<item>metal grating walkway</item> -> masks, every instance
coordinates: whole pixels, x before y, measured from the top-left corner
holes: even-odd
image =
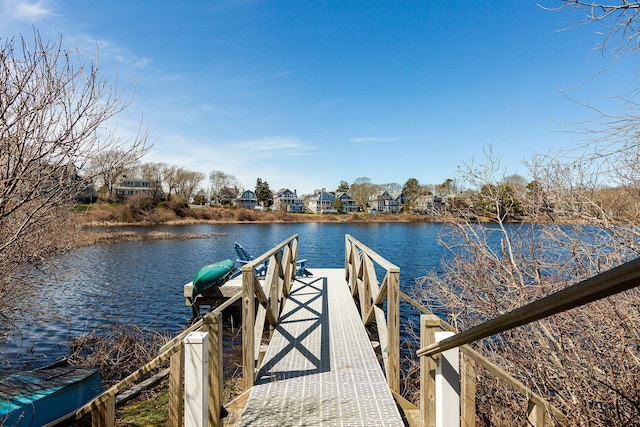
[[[344,269],[312,269],[313,277],[296,279],[273,337],[240,421],[241,426],[403,426],[402,420],[354,303],[344,276]]]

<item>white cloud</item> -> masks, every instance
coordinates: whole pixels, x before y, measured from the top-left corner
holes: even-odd
[[[139,57],[129,53],[124,52],[124,51],[119,49],[114,56],[115,59],[118,64],[128,65],[132,65],[137,68],[143,68],[152,63],[152,59],[147,57]]]
[[[75,46],[85,55],[94,59],[98,55],[101,59],[101,63],[105,59],[112,59],[118,64],[124,66],[133,66],[137,68],[143,68],[152,63],[152,58],[138,56],[132,53],[128,50],[108,40],[102,39],[95,39],[88,34],[80,33],[70,33],[65,36],[66,44]]]
[[[310,146],[301,142],[299,139],[293,136],[279,136],[277,137],[267,137],[249,141],[241,142],[233,144],[236,150],[249,155],[250,157],[254,157],[256,153],[260,153],[260,156],[267,154],[271,157],[294,156],[308,155],[311,150]]]
[[[54,12],[52,8],[48,6],[48,2],[44,0],[33,1],[21,0],[0,0],[0,5],[7,15],[14,19],[33,22],[38,22],[50,16],[54,15]]]

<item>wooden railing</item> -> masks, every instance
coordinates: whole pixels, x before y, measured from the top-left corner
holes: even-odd
[[[461,426],[475,426],[476,408],[476,376],[478,366],[482,367],[528,399],[529,420],[532,426],[543,426],[548,413],[560,420],[564,418],[564,414],[531,389],[473,349],[467,344],[460,346],[461,355],[459,365],[460,393],[460,400],[459,405]],[[415,408],[419,414],[419,421],[415,424],[424,426],[435,425],[435,406],[436,394],[434,381],[437,358],[427,357],[421,357],[420,408]],[[420,319],[420,344],[425,347],[435,342],[435,333],[441,331],[456,333],[456,329],[426,308],[405,294],[401,292],[401,299],[413,306],[423,313]]]
[[[190,333],[198,331],[208,332],[209,408],[221,408],[223,376],[222,361],[222,313],[242,298],[243,310],[243,370],[244,386],[247,390],[252,387],[256,371],[259,367],[259,351],[266,318],[271,326],[275,326],[295,275],[298,243],[298,235],[293,235],[261,256],[242,267],[242,276],[243,290],[239,292],[174,338],[161,348],[157,357],[85,405],[76,412],[77,419],[91,412],[92,427],[114,427],[115,421],[116,395],[127,389],[164,363],[170,360],[169,377],[169,426],[182,426],[184,379],[184,340]],[[254,268],[267,260],[269,262],[266,277],[262,285],[258,280]],[[209,425],[222,426],[221,413],[217,410],[209,410]]]
[[[265,322],[267,320],[271,329],[275,328],[295,277],[298,251],[298,235],[296,234],[254,260],[242,266],[242,317],[243,365],[243,381],[245,391],[249,390],[254,384],[256,374],[261,364],[264,354],[261,350],[261,342],[264,334]],[[265,279],[262,285],[258,280],[255,271],[255,267],[265,262],[269,262]]]
[[[375,319],[387,382],[392,392],[399,395],[400,389],[400,313],[399,309],[400,289],[400,269],[348,234],[345,237],[345,278],[349,285],[353,297],[358,299],[363,322],[367,326],[371,325]],[[374,262],[385,270],[385,274],[381,284],[378,281],[374,266]],[[386,299],[387,305],[387,312],[385,317],[383,306]]]
[[[345,235],[345,274],[354,298],[358,300],[364,324],[370,326],[375,318],[388,384],[399,405],[404,411],[408,424],[412,426],[429,426],[436,425],[436,389],[435,385],[437,358],[421,357],[421,375],[420,379],[421,399],[418,407],[400,396],[399,383],[399,312],[400,301],[407,302],[423,313],[421,317],[421,346],[426,347],[435,342],[435,333],[439,331],[456,332],[454,328],[425,307],[399,290],[399,268],[386,260],[350,235]],[[562,419],[563,413],[551,405],[532,390],[465,344],[461,346],[459,396],[460,394],[459,411],[460,425],[465,426],[475,425],[475,406],[476,368],[480,365],[529,399],[530,420],[534,426],[541,426],[546,419],[546,414],[550,413],[557,419]],[[374,261],[386,271],[380,286],[374,268]],[[386,317],[383,308],[386,299],[387,311]]]
[[[435,331],[454,331],[452,327],[403,293],[401,297],[425,313],[421,318],[421,348],[416,352],[421,361],[421,420],[419,425],[427,426],[436,425],[436,402],[440,397],[433,380],[437,366],[441,362],[443,352],[459,349],[462,353],[459,409],[462,425],[475,425],[475,386],[473,382],[475,378],[475,363],[479,364],[508,384],[528,399],[529,422],[534,427],[548,425],[550,417],[562,422],[566,417],[563,413],[516,379],[472,349],[468,344],[500,333],[619,293],[640,286],[640,259],[636,259],[606,272],[583,281],[524,306],[444,339],[436,341]],[[455,424],[455,420],[450,421]]]

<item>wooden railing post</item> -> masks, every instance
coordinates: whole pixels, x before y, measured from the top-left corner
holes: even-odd
[[[115,427],[115,396],[111,394],[106,401],[102,403],[91,412],[92,423],[92,427]]]
[[[246,265],[242,267],[242,290],[243,294],[242,303],[242,338],[243,360],[243,384],[245,392],[253,386],[255,379],[255,348],[254,339],[255,307],[254,270],[250,265]]]
[[[222,327],[222,318],[220,313],[205,316],[204,320],[205,330],[209,334],[208,347],[209,380],[208,395],[208,404],[209,412],[208,423],[209,427],[218,427],[222,426],[221,414],[223,390]]]
[[[282,299],[281,296],[285,288],[286,289],[290,289],[291,283],[286,272],[281,268],[281,264],[284,259],[290,257],[286,253],[284,258],[279,255],[279,253],[275,253],[270,259],[270,263],[275,263],[276,268],[273,276],[269,276],[272,280],[271,284],[267,279],[265,282],[269,288],[269,295],[267,295],[269,300],[269,306],[274,318],[273,320],[277,321],[279,317],[281,310],[280,304]],[[288,273],[289,267],[286,264],[284,267]],[[272,323],[271,328],[276,327]]]
[[[169,386],[169,416],[168,423],[170,427],[180,427],[182,423],[184,404],[183,394],[184,392],[184,348],[182,345],[178,352],[171,356],[170,361]]]
[[[388,271],[387,302],[388,341],[389,367],[389,371],[387,374],[388,385],[393,392],[400,393],[400,272],[398,268],[394,267]]]
[[[432,357],[420,357],[420,401],[421,423],[422,427],[435,427],[436,414],[435,413],[435,378],[436,364]],[[440,330],[440,319],[435,315],[421,315],[420,320],[420,346],[425,347],[435,342],[435,332]]]
[[[345,279],[350,285],[352,272],[351,269],[351,258],[352,244],[350,240],[348,235],[345,235]]]
[[[475,368],[476,364],[474,360],[465,354],[461,353],[461,387],[461,427],[470,427],[475,426],[476,412],[476,372]]]
[[[528,421],[532,427],[544,427],[548,425],[547,420],[547,415],[546,411],[544,407],[535,403],[533,400],[529,400],[528,405]]]

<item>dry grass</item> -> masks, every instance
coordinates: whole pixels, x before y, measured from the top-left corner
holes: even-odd
[[[166,205],[160,205],[147,211],[136,208],[137,204],[128,202],[120,205],[112,205],[100,204],[91,206],[83,212],[77,214],[80,218],[80,222],[86,225],[155,224],[168,224],[227,223],[276,222],[350,223],[355,222],[422,222],[442,220],[442,218],[429,216],[408,214],[383,214],[373,215],[366,213],[328,214],[293,213],[278,211],[260,211],[230,206],[226,207],[177,207],[171,208]]]
[[[74,365],[99,368],[104,383],[108,385],[116,383],[140,368],[156,356],[160,347],[168,341],[169,337],[159,333],[146,330],[134,325],[116,325],[106,330],[93,330],[87,335],[75,338],[71,345],[71,354],[69,358]]]

